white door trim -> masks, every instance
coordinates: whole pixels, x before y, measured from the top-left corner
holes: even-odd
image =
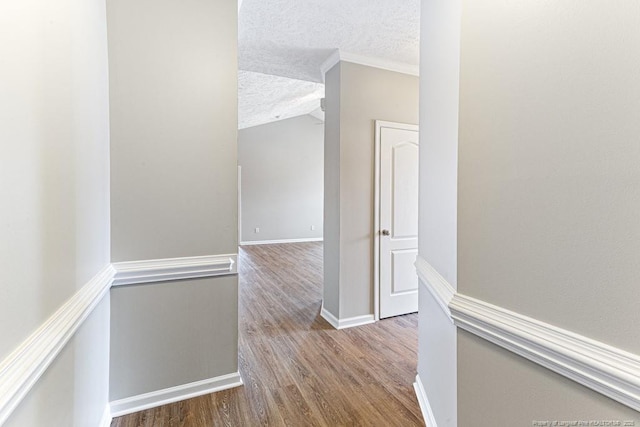
[[[242,239],[242,166],[238,164],[237,169],[237,185],[238,191],[237,198],[238,196],[237,203],[237,215],[238,219],[237,223],[238,231],[238,245],[241,245]]]
[[[375,120],[374,171],[374,220],[372,234],[374,242],[373,274],[374,284],[374,315],[375,321],[380,320],[380,194],[381,162],[380,158],[381,148],[381,132],[382,128],[389,128],[414,131],[419,131],[419,126],[410,124],[399,123],[379,120]]]

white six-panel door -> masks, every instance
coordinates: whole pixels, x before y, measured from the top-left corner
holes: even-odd
[[[419,159],[418,130],[417,126],[381,122],[377,123],[379,151],[379,229],[377,233],[379,252],[379,317],[384,318],[418,311],[418,280],[414,264],[416,260],[418,240],[418,171]]]

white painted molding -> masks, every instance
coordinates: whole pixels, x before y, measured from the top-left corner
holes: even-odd
[[[328,323],[336,329],[339,329],[339,322],[337,317],[336,317],[324,307],[323,303],[321,310],[321,317],[325,319]]]
[[[393,61],[346,52],[340,52],[340,60],[353,63],[367,66],[386,70],[415,76],[419,76],[419,66]]]
[[[175,280],[191,279],[233,274],[237,274],[237,254],[227,254],[221,255],[190,257],[124,262],[120,262],[112,264],[116,272],[113,282],[113,286],[117,286]]]
[[[111,413],[114,418],[155,407],[188,399],[240,386],[243,384],[240,374],[237,372],[220,376],[213,378],[164,389],[131,397],[118,400],[111,402]]]
[[[369,315],[358,316],[344,319],[339,319],[326,309],[323,303],[321,310],[321,316],[330,324],[336,329],[344,329],[374,323],[375,319],[373,314]]]
[[[450,284],[423,258],[418,256],[415,264],[418,276],[420,281],[431,294],[452,322],[451,313],[449,307],[450,303],[456,294],[456,291],[451,284]]]
[[[332,53],[321,65],[320,70],[323,77],[323,82],[325,79],[326,73],[337,64],[339,63],[340,59],[340,51],[336,48]]]
[[[2,425],[50,365],[84,321],[99,303],[110,287],[114,276],[114,269],[109,264],[79,290],[45,322],[0,363],[0,425]]]
[[[340,61],[347,62],[395,72],[415,76],[419,76],[419,66],[400,62],[387,60],[343,51],[336,49],[321,65],[320,70],[324,80],[326,73]]]
[[[574,333],[467,296],[457,294],[450,303],[451,316],[457,326],[575,381],[636,410],[640,410],[640,356],[622,350]]]
[[[338,324],[338,329],[343,329],[365,325],[375,323],[375,319],[373,314],[365,315],[352,317],[343,319],[339,319]]]
[[[640,410],[640,356],[555,326],[459,293],[425,260],[419,257],[416,266],[420,280],[437,301],[442,309],[456,326],[487,340],[636,410]]]
[[[433,413],[432,408],[429,402],[427,394],[419,375],[417,375],[414,384],[414,388],[416,395],[426,426],[431,427],[438,427]]]
[[[104,411],[98,427],[110,427],[113,418],[111,415],[110,404],[107,404]]]
[[[237,254],[126,262],[110,264],[105,267],[76,293],[10,354],[0,364],[0,426],[4,423],[55,359],[71,338],[112,286],[225,275],[237,273]],[[106,410],[100,423],[110,423],[111,415]]]
[[[269,244],[279,244],[294,243],[315,242],[319,242],[323,241],[323,237],[317,238],[305,238],[291,239],[269,240],[247,241],[240,242],[240,246],[262,245]]]

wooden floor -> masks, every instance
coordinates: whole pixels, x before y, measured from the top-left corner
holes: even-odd
[[[112,422],[111,427],[202,426],[411,426],[424,425],[412,386],[416,372],[417,350],[417,314],[388,319],[369,325],[336,331],[319,315],[322,296],[322,243],[300,243],[298,244],[247,246],[240,248],[239,363],[244,386],[117,418]]]

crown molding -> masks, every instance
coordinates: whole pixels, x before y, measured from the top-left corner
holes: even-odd
[[[415,65],[368,56],[342,51],[336,49],[321,65],[320,70],[324,81],[327,72],[341,61],[362,65],[385,70],[415,76],[419,76],[419,66]]]
[[[321,64],[320,69],[322,76],[324,82],[326,74],[326,73],[337,64],[339,63],[340,59],[340,51],[336,48],[329,56],[325,61]]]

